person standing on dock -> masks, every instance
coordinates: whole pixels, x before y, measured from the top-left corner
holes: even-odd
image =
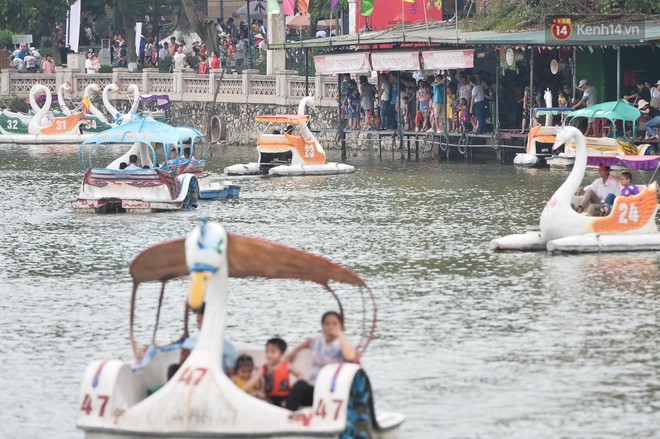
[[[390,72],[388,77],[391,88],[391,96],[389,108],[388,121],[388,126],[392,129],[396,129],[398,125],[396,104],[397,104],[399,90],[399,86],[396,73]]]
[[[484,108],[485,99],[483,86],[479,83],[475,76],[471,76],[469,81],[472,88],[471,93],[470,108],[470,112],[473,116],[473,124],[475,124],[474,131],[477,134],[483,134],[485,126],[485,106]]]
[[[587,107],[592,106],[598,103],[597,94],[596,90],[594,86],[590,85],[586,79],[581,79],[575,89],[581,90],[583,93],[582,99],[573,106],[573,111],[583,107]],[[591,136],[595,135],[594,122],[595,124],[595,118],[588,118],[588,125],[584,136]]]
[[[435,80],[433,84],[433,101],[434,117],[436,118],[436,122],[437,132],[440,133],[444,131],[445,104],[443,105],[444,101],[445,87],[445,82],[442,75],[440,74],[435,76]]]
[[[389,103],[391,98],[391,87],[389,83],[388,75],[384,73],[380,75],[380,106],[381,113],[380,130],[384,130],[388,128]]]

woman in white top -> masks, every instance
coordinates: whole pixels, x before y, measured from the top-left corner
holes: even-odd
[[[347,339],[344,333],[343,316],[336,312],[330,311],[323,314],[322,319],[322,334],[309,338],[294,348],[285,358],[291,364],[299,351],[305,348],[311,349],[313,354],[312,372],[306,381],[301,379],[295,383],[286,401],[286,408],[290,410],[296,410],[301,406],[309,406],[313,405],[314,385],[319,372],[325,365],[344,362],[354,362],[357,358],[356,351]]]

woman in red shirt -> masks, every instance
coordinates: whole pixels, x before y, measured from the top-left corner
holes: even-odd
[[[219,69],[220,67],[220,61],[216,54],[212,50],[211,55],[211,61],[210,66],[211,64],[211,69]]]

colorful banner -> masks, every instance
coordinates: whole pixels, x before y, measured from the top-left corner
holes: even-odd
[[[317,73],[329,75],[347,73],[366,73],[371,71],[371,66],[369,60],[369,52],[357,52],[359,53],[354,53],[330,55],[320,55],[314,56],[315,69]]]
[[[331,12],[333,15],[338,6],[339,2],[339,0],[332,0],[331,3]]]
[[[267,0],[267,13],[270,14],[277,14],[281,13],[278,0]]]
[[[422,52],[422,56],[424,65],[424,69],[446,69],[469,68],[474,68],[474,50],[450,50],[448,51],[428,51]]]
[[[87,96],[83,98],[81,102],[83,110],[85,114],[90,114],[91,104],[89,97],[87,97]]]
[[[360,7],[360,14],[363,16],[371,17],[373,15],[374,9],[374,0],[361,0]]]
[[[299,12],[308,12],[309,10],[309,1],[311,0],[298,0],[298,6]]]
[[[411,3],[415,3],[415,0],[403,0],[404,2]]]
[[[295,0],[283,0],[282,7],[284,15],[291,16],[289,15],[294,15]]]

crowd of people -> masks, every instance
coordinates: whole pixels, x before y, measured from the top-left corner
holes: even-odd
[[[449,70],[446,74],[440,73],[424,77],[421,73],[400,72],[398,79],[396,72],[383,73],[379,76],[378,87],[370,83],[365,75],[359,77],[359,83],[348,75],[343,76],[341,86],[341,98],[343,113],[348,122],[348,129],[396,129],[400,119],[404,130],[411,131],[442,132],[446,130],[450,132],[464,132],[485,133],[490,123],[495,95],[495,91],[491,85],[491,80],[485,72],[477,72],[470,74],[466,71]],[[445,128],[445,114],[448,120]]]
[[[377,86],[372,84],[367,76],[363,75],[356,79],[347,74],[341,77],[341,104],[342,116],[347,122],[347,128],[357,130],[379,130],[396,129],[400,120],[405,131],[449,132],[456,133],[472,132],[480,134],[491,130],[496,92],[488,73],[450,70],[423,77],[422,73],[398,72],[380,73]],[[659,138],[657,130],[660,126],[660,80],[654,83],[639,79],[635,90],[629,95],[623,96],[623,100],[638,108],[641,114],[637,133],[645,134],[647,139]],[[553,107],[563,107],[570,111],[595,105],[599,102],[596,88],[585,78],[573,86],[567,83],[553,93]],[[516,102],[522,110],[521,133],[527,132],[530,119],[535,123],[540,122],[535,118],[529,118],[533,109],[546,106],[541,94],[542,88],[525,86],[520,97]],[[595,118],[590,118],[580,127],[586,136],[602,136],[602,125],[597,133]]]

